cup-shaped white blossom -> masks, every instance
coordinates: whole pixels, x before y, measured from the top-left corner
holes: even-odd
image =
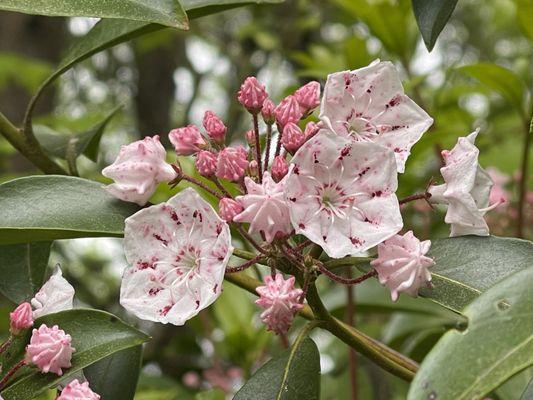
[[[411,148],[421,137],[433,122],[431,117],[405,94],[396,67],[390,62],[381,62],[377,60],[368,66],[352,71],[344,71],[335,73],[328,76],[323,95],[320,116],[323,122],[331,129],[340,135],[349,136],[359,141],[372,141],[394,150],[398,172],[403,172]]]
[[[489,199],[492,186],[492,181],[488,173],[478,164],[479,149],[474,145],[478,130],[465,137],[460,137],[452,151],[442,151],[445,164],[440,170],[445,182],[444,184],[430,187],[428,191],[431,195],[430,202],[447,204],[447,210],[444,222],[451,224],[451,237],[465,235],[474,235],[485,236],[489,235],[489,229],[483,217],[486,212],[500,204],[496,203],[489,207]]]
[[[286,199],[289,205],[291,221],[296,232],[304,235],[323,248],[330,257],[338,258],[365,251],[390,237],[399,231],[403,224],[398,202],[395,192],[397,188],[397,177],[395,157],[392,151],[376,143],[355,141],[326,130],[322,130],[301,147],[292,159],[293,167],[286,179]]]
[[[221,292],[225,269],[232,252],[229,226],[216,213],[213,208],[191,188],[186,188],[166,202],[145,208],[125,220],[124,248],[127,261],[131,266],[125,270],[121,286],[120,303],[128,310],[141,319],[177,325],[182,325],[216,300]]]
[[[241,213],[234,217],[234,222],[246,222],[250,223],[249,230],[250,235],[263,233],[267,242],[272,242],[277,235],[284,235],[289,234],[292,230],[289,214],[289,208],[284,198],[284,192],[286,184],[286,177],[276,183],[267,170],[263,175],[263,179],[261,184],[256,183],[248,177],[245,178],[245,183],[247,190],[247,194],[243,196],[238,196],[236,200],[240,202],[244,209]]]
[[[75,293],[75,291],[71,284],[62,276],[62,272],[60,267],[57,265],[52,275],[30,301],[33,308],[33,318],[35,319],[45,315],[73,308],[73,300]]]
[[[402,291],[414,297],[417,297],[419,288],[431,281],[431,275],[427,269],[435,264],[432,258],[425,256],[432,243],[428,240],[422,242],[409,231],[402,236],[396,235],[382,243],[378,244],[378,258],[372,261],[371,264],[378,273],[378,278],[380,283],[387,286],[391,291],[391,297],[393,301],[397,300]]]
[[[106,190],[116,197],[125,201],[133,202],[142,205],[146,204],[155,191],[158,183],[170,181],[175,178],[176,174],[171,165],[165,162],[166,153],[164,148],[160,142],[158,136],[143,139],[121,147],[118,157],[113,164],[103,169],[102,174],[107,177],[112,179],[116,182],[107,186]]]

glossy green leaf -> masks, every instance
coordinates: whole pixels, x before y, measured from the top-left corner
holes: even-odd
[[[429,298],[446,307],[459,312],[468,304],[475,299],[483,292],[511,274],[533,266],[533,243],[525,240],[512,238],[465,236],[453,238],[440,239],[433,241],[429,255],[434,258],[435,264],[431,269],[434,289],[421,289],[421,295]]]
[[[512,71],[496,64],[484,63],[479,63],[458,68],[458,71],[476,79],[501,95],[508,101],[521,113],[522,109],[525,89],[525,86],[521,79]]]
[[[533,364],[533,292],[531,288],[533,284],[533,271],[531,267],[516,273],[491,288],[465,308],[464,315],[469,319],[468,328],[462,332],[451,330],[445,334],[424,360],[411,385],[408,400],[415,400],[432,398],[446,400],[475,400],[480,399],[518,372]]]
[[[79,16],[105,18],[112,18],[141,21],[159,24],[182,29],[188,29],[188,23],[186,14],[178,0],[153,0],[149,1],[135,0],[35,0],[30,1],[24,0],[0,0],[0,9],[25,13],[50,16]]]
[[[35,325],[47,324],[49,326],[56,325],[72,336],[72,345],[76,350],[72,358],[72,367],[65,371],[62,377],[52,374],[42,374],[38,370],[26,368],[27,372],[11,383],[1,394],[5,400],[29,400],[50,388],[54,387],[61,381],[78,371],[110,355],[125,349],[140,345],[150,339],[147,335],[126,324],[113,315],[102,311],[85,309],[74,309],[44,316],[35,321]],[[25,334],[18,336],[14,341],[9,351],[4,354],[1,360],[5,369],[22,359],[25,347],[29,339],[31,333],[29,329]]]
[[[251,399],[260,400],[315,400],[319,398],[320,386],[320,357],[316,345],[309,337],[295,343],[292,348],[288,349],[262,366],[239,391],[235,396],[233,400],[247,400]]]
[[[432,50],[439,35],[448,21],[457,3],[457,0],[412,0],[412,5],[416,20],[423,39],[428,51]]]
[[[34,132],[39,142],[50,155],[64,159],[68,159],[71,151],[75,158],[82,154],[86,155],[93,162],[97,162],[99,144],[102,136],[107,126],[117,112],[122,107],[118,107],[106,116],[104,119],[87,130],[78,134],[70,135],[60,134],[45,126],[39,125],[34,126]]]
[[[193,19],[238,7],[254,4],[265,4],[280,3],[285,0],[181,0],[182,4],[190,19]]]
[[[83,237],[113,236],[117,237],[122,236],[124,227],[124,219],[136,212],[139,208],[134,204],[121,201],[108,194],[100,183],[74,177],[48,175],[50,176],[33,176],[16,179],[0,185],[0,208],[1,212],[0,227],[0,244],[24,243],[31,241],[48,241],[56,239],[61,239]]]
[[[32,298],[42,285],[44,279],[50,253],[51,242],[34,242],[11,245],[4,245],[0,246],[0,275],[3,277],[0,280],[0,292],[10,300],[17,304],[28,300]]]
[[[533,399],[533,380],[531,380],[523,393],[520,399],[521,400],[529,400]]]
[[[142,355],[142,346],[139,345],[119,351],[91,365],[84,369],[84,375],[90,383],[92,390],[99,394],[103,399],[124,400],[131,400],[134,398],[141,367]]]

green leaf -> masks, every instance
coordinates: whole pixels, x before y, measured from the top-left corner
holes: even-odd
[[[0,208],[2,212],[2,218],[0,222],[0,244],[6,244],[25,243],[31,241],[48,241],[52,240],[82,237],[118,237],[122,236],[124,227],[124,219],[136,212],[139,208],[134,204],[121,201],[108,194],[100,183],[74,177],[47,175],[49,176],[33,176],[16,179],[0,185]]]
[[[78,371],[110,355],[125,349],[140,345],[150,339],[147,335],[126,324],[113,315],[103,311],[86,309],[74,309],[44,316],[35,321],[35,327],[44,324],[50,326],[57,325],[72,337],[72,345],[76,350],[72,358],[72,367],[65,371],[62,377],[52,374],[43,374],[35,369],[27,369],[27,373],[22,375],[0,393],[5,400],[29,400],[50,388],[54,387],[61,381]],[[4,353],[2,363],[5,370],[23,358],[25,348],[31,334],[30,329],[26,333],[16,337],[9,351]]]
[[[27,243],[12,245],[4,245],[0,246],[0,274],[2,278],[0,281],[0,292],[10,300],[17,304],[31,299],[40,288],[43,282],[47,266],[50,253],[51,242],[37,242],[35,243]]]
[[[522,114],[524,94],[526,89],[524,84],[520,78],[512,71],[508,69],[495,64],[485,63],[479,63],[458,68],[458,71],[476,79],[501,95],[508,101]]]
[[[39,142],[50,155],[64,159],[69,158],[69,151],[73,151],[75,158],[82,154],[86,155],[91,161],[96,162],[97,160],[99,144],[102,136],[108,124],[122,106],[115,109],[110,113],[101,121],[86,131],[73,135],[60,134],[45,126],[39,125],[34,126],[34,132]]]
[[[533,380],[531,380],[523,393],[520,399],[521,400],[529,400],[533,398]]]
[[[515,0],[517,10],[516,12],[519,24],[524,32],[529,38],[531,40],[533,40],[533,24],[530,22],[533,21],[533,2],[530,0]]]
[[[316,344],[307,337],[302,340],[297,340],[291,349],[288,349],[262,366],[239,391],[235,396],[233,400],[298,400],[303,399],[314,400],[319,398],[320,386],[320,358]]]
[[[434,289],[422,289],[420,294],[446,307],[458,312],[482,293],[509,275],[527,268],[533,265],[533,243],[525,240],[512,238],[466,236],[434,240],[429,255],[435,259],[435,265],[430,269],[433,279]]]
[[[103,399],[124,400],[131,400],[134,398],[141,368],[142,354],[142,346],[138,345],[115,353],[95,363],[84,369],[84,375],[90,383],[91,389],[100,395]]]
[[[195,400],[225,400],[226,397],[224,392],[222,390],[218,389],[213,389],[211,390],[199,393],[195,396]]]
[[[182,29],[188,29],[188,22],[186,14],[178,0],[153,0],[149,1],[135,0],[71,0],[67,1],[61,0],[33,0],[29,2],[26,0],[0,0],[0,9],[5,10],[33,14],[51,16],[78,16],[132,20],[154,23]]]
[[[464,314],[469,319],[468,328],[463,332],[452,330],[445,334],[424,360],[411,385],[408,400],[415,400],[432,398],[439,399],[470,400],[480,399],[515,374],[533,364],[533,292],[531,288],[533,284],[533,267],[516,273],[491,288],[464,309]]]
[[[412,6],[418,26],[427,49],[431,52],[439,35],[448,21],[457,3],[457,0],[412,0]]]
[[[264,4],[281,3],[285,0],[182,0],[182,4],[190,19],[193,19],[212,14],[238,7],[254,4]]]

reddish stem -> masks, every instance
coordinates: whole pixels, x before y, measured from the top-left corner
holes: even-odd
[[[233,198],[233,197],[226,189],[221,183],[218,179],[219,178],[212,176],[214,177],[210,177],[210,179],[225,196],[229,198]]]
[[[12,376],[22,367],[26,364],[25,360],[21,360],[15,365],[11,368],[0,382],[0,390],[4,388],[5,385]]]
[[[280,125],[278,123],[277,125],[278,135],[278,139],[277,143],[274,157],[277,157],[279,154],[280,156],[282,141],[281,142],[282,137],[282,130]]]
[[[256,242],[238,223],[233,223],[234,226],[241,235],[241,236],[250,242],[250,244],[260,252],[267,255],[267,251]]]
[[[353,348],[349,347],[348,350],[349,354],[349,363],[350,377],[352,400],[357,400],[358,395],[357,390],[357,364],[356,353]],[[347,324],[352,327],[355,327],[355,297],[354,288],[351,286],[346,286],[347,294],[347,299],[346,320]],[[351,278],[351,271],[347,270],[348,278]]]
[[[264,171],[268,170],[270,154],[271,141],[272,137],[272,125],[267,123],[266,138],[265,156],[264,163]]]
[[[226,273],[235,273],[240,272],[250,267],[265,257],[262,255],[257,255],[257,256],[238,266],[234,267],[230,267],[226,268]]]
[[[424,192],[426,193],[419,193],[408,196],[398,201],[400,205],[405,204],[409,202],[421,199],[423,199],[427,201],[431,196],[432,195],[428,192]]]
[[[12,343],[12,336],[11,336],[1,345],[0,350],[0,354],[4,353],[11,345]]]
[[[262,164],[261,155],[260,140],[259,133],[258,118],[258,114],[256,113],[252,113],[253,119],[254,130],[255,142],[255,158],[257,162],[258,166],[258,173],[259,175],[258,180],[260,184],[262,181]]]
[[[351,279],[342,277],[328,270],[322,263],[318,263],[318,267],[321,273],[327,276],[334,281],[342,284],[349,285],[353,285],[358,284],[372,277],[377,275],[377,271],[373,269],[371,271],[356,278]]]

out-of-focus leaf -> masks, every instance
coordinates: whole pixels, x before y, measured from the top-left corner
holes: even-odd
[[[91,161],[96,162],[97,160],[99,144],[102,136],[108,124],[116,114],[121,107],[118,107],[110,113],[101,121],[89,129],[78,134],[70,135],[60,134],[43,125],[38,125],[34,126],[34,132],[39,142],[50,155],[65,159],[69,157],[69,151],[74,151],[74,156],[77,157],[82,154],[86,155]]]
[[[195,400],[225,400],[226,397],[224,392],[222,390],[218,389],[213,389],[211,390],[199,393],[195,396]]]
[[[320,357],[316,344],[308,337],[295,343],[292,348],[288,349],[262,366],[239,391],[235,396],[233,400],[270,400],[274,399],[281,400],[318,400],[320,389]]]
[[[52,70],[52,66],[50,64],[38,59],[35,59],[15,54],[1,52],[0,55],[0,89],[11,83],[14,83],[25,88],[27,91],[32,92],[36,90],[44,79],[49,75]]]
[[[0,185],[0,244],[23,243],[33,241],[48,241],[56,239],[83,237],[119,237],[123,235],[124,219],[136,212],[139,208],[134,204],[121,201],[108,194],[100,183],[74,177],[48,175],[50,176],[33,176],[16,179]]]
[[[34,242],[11,245],[4,245],[0,246],[0,274],[2,277],[0,280],[0,292],[10,300],[17,304],[31,299],[40,288],[43,282],[47,266],[50,253],[51,242]]]
[[[25,0],[0,0],[0,9],[25,13],[50,16],[79,16],[105,18],[113,18],[140,21],[159,24],[186,30],[188,26],[187,16],[178,0],[153,0],[149,1],[129,0],[33,0],[29,2]]]
[[[75,309],[47,315],[37,319],[35,325],[47,324],[49,326],[58,325],[72,337],[72,345],[76,350],[72,358],[72,367],[65,370],[63,376],[58,376],[54,374],[43,374],[36,369],[29,370],[26,374],[23,374],[0,393],[5,400],[30,400],[46,390],[55,387],[61,381],[88,366],[110,355],[125,349],[140,345],[148,340],[148,336],[134,328],[125,324],[114,315],[102,311],[85,309]],[[17,336],[8,352],[4,353],[0,359],[4,368],[8,368],[23,358],[26,345],[32,332],[28,330],[23,334]]]
[[[433,289],[422,289],[421,294],[448,308],[460,312],[468,304],[475,299],[483,292],[510,275],[533,266],[533,243],[525,240],[510,238],[467,236],[441,239],[433,241],[429,255],[434,258],[435,264],[431,269],[434,287]]]
[[[90,384],[92,390],[99,394],[103,399],[124,400],[131,400],[134,398],[141,367],[142,355],[142,346],[140,345],[119,351],[91,365],[84,369],[84,374]]]
[[[533,21],[533,2],[530,0],[515,0],[516,5],[517,9],[517,15],[518,21],[525,34],[529,37],[529,39],[533,40],[533,24],[530,22]]]
[[[533,268],[527,268],[508,277],[485,292],[464,309],[464,313],[469,321],[467,330],[460,332],[453,330],[445,334],[424,360],[411,385],[408,400],[415,400],[433,398],[439,399],[472,400],[480,399],[516,373],[533,364],[533,294],[531,287],[533,283]]]
[[[521,400],[529,400],[533,398],[533,380],[531,380],[523,393],[520,399]]]
[[[524,93],[526,89],[524,84],[520,78],[512,71],[499,65],[487,63],[479,63],[477,64],[469,65],[458,68],[458,71],[476,79],[501,95],[508,101],[521,113],[523,105]]]
[[[412,4],[417,23],[423,39],[428,51],[432,50],[439,35],[448,21],[457,3],[457,0],[412,0]]]

